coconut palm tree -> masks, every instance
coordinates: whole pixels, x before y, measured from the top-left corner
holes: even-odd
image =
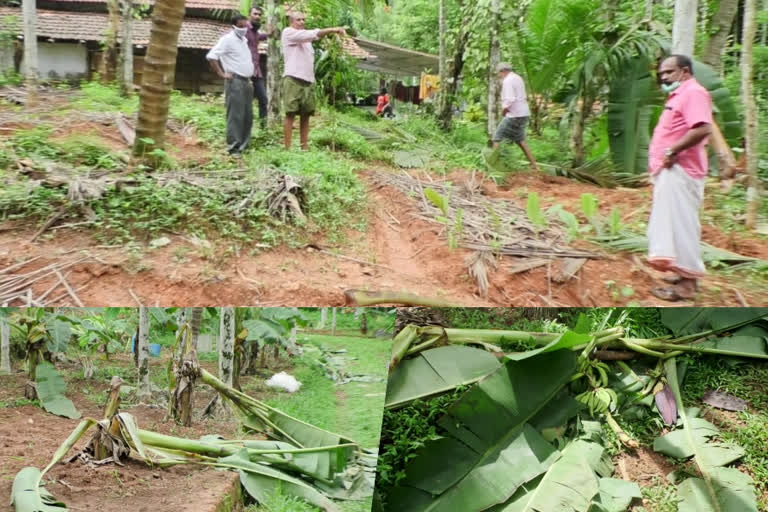
[[[149,44],[144,62],[138,119],[134,149],[134,155],[144,156],[156,148],[162,148],[164,140],[170,101],[170,93],[174,83],[176,61],[178,50],[178,38],[185,11],[185,0],[157,0],[154,6]]]
[[[491,0],[491,21],[489,29],[490,40],[489,49],[489,72],[488,95],[488,118],[487,131],[488,139],[491,139],[498,123],[499,102],[500,86],[498,78],[497,66],[500,62],[501,50],[500,34],[501,26],[501,4],[500,0]]]
[[[716,69],[721,70],[721,59],[722,53],[726,45],[739,5],[739,0],[720,0],[716,14],[712,19],[713,26],[710,29],[710,35],[705,48],[702,54],[702,61]]]

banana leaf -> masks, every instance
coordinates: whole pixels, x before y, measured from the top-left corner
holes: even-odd
[[[492,373],[501,366],[495,356],[487,351],[459,345],[450,345],[420,352],[416,357],[401,362],[394,370],[388,381],[385,403],[385,408],[394,408],[403,406],[416,399],[422,399],[452,390],[459,386],[473,383]]]
[[[357,445],[353,441],[342,436],[319,428],[313,425],[292,417],[283,412],[253,398],[228,386],[205,370],[201,370],[202,380],[221,394],[233,407],[244,427],[265,433],[273,438],[290,443],[299,448],[306,448],[327,447],[337,445]],[[343,471],[347,461],[355,451],[355,446],[345,446],[342,450],[322,452],[318,453],[315,461],[316,467],[312,473],[316,475],[326,475],[325,480],[331,480],[335,474]]]
[[[16,476],[13,483],[11,495],[11,503],[15,508],[16,512],[68,512],[68,509],[64,503],[59,501],[43,487],[40,485],[41,477],[41,473],[39,469],[34,467],[25,467]]]
[[[559,453],[529,424],[569,381],[577,366],[577,357],[571,350],[560,350],[549,353],[543,353],[522,361],[511,360],[472,388],[449,408],[438,423],[447,432],[447,436],[427,443],[407,466],[404,484],[390,492],[389,509],[404,512],[454,510],[468,511],[483,510],[506,502],[524,484],[533,480],[548,469],[559,457]]]
[[[66,390],[66,384],[53,365],[47,362],[44,362],[37,365],[36,372],[36,383],[37,391],[42,407],[48,412],[71,419],[79,419],[81,415],[72,402],[63,395]]]
[[[706,331],[723,331],[731,329],[739,329],[747,325],[759,322],[764,318],[768,317],[768,308],[662,308],[660,314],[661,322],[672,331],[675,336],[679,336]],[[768,331],[764,331],[763,336],[768,336]]]
[[[279,490],[286,494],[299,497],[308,502],[321,508],[327,512],[339,512],[338,507],[321,493],[305,482],[266,465],[251,462],[248,458],[247,449],[225,458],[219,459],[214,465],[218,467],[225,467],[239,470],[241,482],[248,493],[260,503],[265,503]]]
[[[731,147],[741,147],[742,127],[740,116],[735,103],[728,90],[725,86],[719,72],[710,66],[694,59],[693,63],[695,79],[710,92],[716,117],[717,122],[724,136]]]
[[[488,509],[492,512],[586,512],[594,506],[598,510],[613,510],[624,511],[632,500],[641,493],[637,484],[609,478],[613,469],[609,456],[607,460],[604,448],[599,444],[576,439],[562,451],[562,457],[540,478],[522,487],[508,503]]]
[[[650,140],[650,128],[651,114],[654,104],[660,104],[660,96],[654,93],[655,84],[650,72],[650,60],[644,56],[632,58],[626,67],[626,73],[620,75],[611,82],[607,108],[607,116],[609,141],[613,162],[626,172],[639,174],[648,172],[648,151]]]
[[[690,478],[678,485],[678,495],[682,501],[678,510],[693,512],[757,512],[757,507],[753,483],[750,477],[732,468],[722,467],[736,460],[744,454],[743,449],[731,444],[711,442],[711,438],[717,436],[719,432],[715,426],[705,420],[695,417],[698,411],[694,409],[686,410],[683,404],[677,377],[675,357],[666,360],[665,366],[668,382],[674,393],[677,402],[682,428],[654,440],[654,450],[678,458],[687,458],[692,457],[703,478]]]

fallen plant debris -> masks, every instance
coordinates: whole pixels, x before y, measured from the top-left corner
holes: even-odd
[[[67,281],[68,274],[61,273],[79,264],[87,263],[92,259],[90,255],[86,255],[66,261],[59,261],[28,272],[20,272],[20,270],[35,262],[39,257],[34,257],[12,265],[0,270],[0,304],[5,304],[11,306],[17,305],[32,306],[47,306],[56,304],[67,298],[73,301],[67,305],[83,305],[76,293],[85,288],[87,283],[74,290]],[[33,285],[37,282],[55,277],[54,283],[44,292],[37,296],[33,295]],[[59,286],[64,287],[65,293],[50,297]]]
[[[104,455],[108,463],[119,463],[130,455],[151,465],[162,467],[183,464],[197,464],[238,471],[243,487],[258,502],[264,503],[278,485],[284,494],[296,497],[329,512],[338,512],[339,508],[331,499],[356,500],[372,496],[376,456],[376,451],[362,449],[357,443],[338,434],[326,431],[288,415],[228,386],[206,371],[200,370],[200,379],[215,389],[233,408],[245,429],[265,434],[271,440],[228,440],[216,435],[207,435],[198,440],[180,438],[140,429],[132,415],[117,410],[118,394],[114,395],[102,421],[89,418],[82,421],[56,452],[47,467],[41,471],[32,467],[21,469],[14,481],[11,502],[17,512],[66,511],[66,507],[42,487],[42,479],[49,469],[61,461],[83,435],[95,425],[98,429],[84,451],[72,457],[70,461],[82,460],[95,464],[103,463]]]
[[[698,470],[675,482],[680,511],[758,512],[752,476],[729,465],[743,457],[744,450],[732,442],[720,442],[717,428],[684,403],[680,389],[687,365],[676,356],[686,353],[768,360],[768,308],[671,309],[661,311],[661,322],[674,334],[645,340],[628,336],[623,326],[628,313],[606,314],[598,325],[582,315],[573,329],[557,333],[405,326],[394,340],[385,407],[391,411],[425,399],[464,390],[436,419],[440,430],[405,460],[405,470],[384,497],[385,510],[411,512],[447,510],[508,512],[517,511],[626,511],[641,494],[635,482],[612,478],[613,465],[606,452],[603,422],[627,450],[636,450],[640,444],[618,424],[617,418],[659,414],[672,429],[659,432],[653,445],[655,451],[683,461],[692,460]],[[632,360],[607,363],[596,355],[607,351],[636,354]]]

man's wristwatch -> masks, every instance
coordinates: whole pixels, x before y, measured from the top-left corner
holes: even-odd
[[[664,154],[666,158],[672,157],[676,155],[676,152],[674,151],[670,148],[666,148],[664,151]]]

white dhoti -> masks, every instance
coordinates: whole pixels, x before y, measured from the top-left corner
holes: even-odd
[[[649,246],[648,261],[654,267],[660,270],[673,271],[686,278],[696,278],[704,275],[705,267],[702,259],[700,246],[701,230],[699,219],[699,213],[704,191],[704,179],[695,179],[688,174],[676,163],[671,169],[663,169],[653,178],[653,204],[647,231]]]

